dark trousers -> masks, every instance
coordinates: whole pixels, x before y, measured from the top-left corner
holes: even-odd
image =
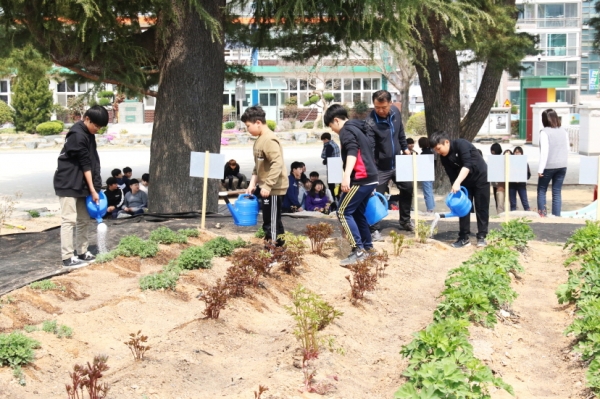
[[[530,211],[530,207],[527,194],[526,183],[522,183],[512,184],[512,182],[509,186],[509,195],[510,205],[511,211],[517,211],[517,192],[520,198],[524,211]]]
[[[282,223],[281,216],[283,196],[277,195],[270,195],[271,196],[262,199],[263,226],[262,226],[265,233],[265,240],[267,241],[272,240],[277,242],[277,246],[282,246],[285,242],[282,240],[277,238],[279,235],[284,233],[284,227]]]
[[[233,181],[234,177],[238,179],[238,181],[237,188],[240,189],[246,177],[242,174],[237,174],[235,175],[229,175],[225,177],[228,181],[228,187],[229,189],[233,189]],[[223,179],[221,183],[225,183],[225,179]]]
[[[328,187],[335,201],[336,200],[340,197],[335,195],[335,190],[336,184],[334,183],[330,183],[329,182]]]
[[[485,181],[477,182],[472,186],[465,186],[468,191],[470,200],[477,204],[475,208],[478,229],[477,238],[485,238],[488,234],[490,194],[490,183]],[[470,234],[470,227],[471,213],[468,213],[467,215],[459,219],[459,239],[468,239]]]
[[[410,214],[414,192],[412,182],[395,182],[396,185],[400,192],[398,203],[399,209],[399,222],[403,225],[411,222]],[[389,179],[395,180],[396,174],[395,169],[390,171],[378,171],[378,180],[379,185],[377,186],[376,191],[382,194],[386,193],[388,185]],[[380,224],[379,222],[371,226],[371,231],[380,230]]]
[[[363,249],[368,250],[373,248],[369,226],[365,214],[367,203],[375,185],[359,186],[350,186],[350,191],[341,195],[340,203],[337,214],[338,218],[347,237],[353,249]]]

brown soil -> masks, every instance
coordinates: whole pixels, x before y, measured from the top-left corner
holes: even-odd
[[[335,346],[344,350],[344,355],[323,350],[315,364],[318,372],[315,380],[330,387],[327,398],[390,398],[403,381],[402,373],[408,363],[398,354],[401,346],[410,342],[413,333],[429,325],[448,271],[467,259],[476,249],[454,250],[440,243],[414,244],[397,257],[392,256],[385,278],[381,279],[376,290],[355,307],[349,300],[350,286],[344,277],[350,273],[337,265],[347,247],[337,240],[327,251],[328,258],[308,254],[298,276],[288,276],[275,268],[271,276],[263,278],[263,288],[249,289],[247,297],[231,299],[218,320],[203,319],[204,304],[196,298],[198,292],[223,277],[230,261],[215,257],[212,270],[192,270],[179,280],[176,291],[140,291],[137,277],[157,271],[181,250],[175,246],[161,248],[161,264],[155,260],[138,260],[139,272],[131,271],[129,260],[119,258],[107,264],[88,267],[55,279],[66,290],[40,292],[22,288],[10,294],[13,302],[0,308],[0,327],[4,332],[53,319],[74,329],[73,337],[65,340],[41,331],[28,334],[41,342],[34,364],[24,368],[28,385],[20,387],[7,367],[0,369],[0,398],[65,398],[65,385],[74,364],[91,361],[96,354],[108,354],[110,368],[103,379],[111,386],[109,398],[252,398],[259,385],[270,387],[262,399],[315,398],[321,395],[302,393],[302,371],[298,368],[297,351],[299,345],[293,333],[294,323],[283,306],[290,304],[290,292],[300,283],[318,294],[345,314],[322,332],[335,339]],[[517,398],[580,398],[584,391],[584,368],[568,351],[571,340],[561,334],[572,318],[569,308],[559,307],[554,296],[557,285],[567,280],[567,274],[561,263],[566,256],[556,244],[534,243],[522,263],[526,271],[514,285],[519,295],[512,309],[516,316],[498,324],[493,330],[473,326],[471,337],[478,355],[515,388]],[[149,337],[149,350],[144,361],[136,363],[124,342],[138,330]],[[375,244],[378,250],[394,251],[388,237],[387,242]],[[499,391],[492,394],[495,399],[510,396]]]

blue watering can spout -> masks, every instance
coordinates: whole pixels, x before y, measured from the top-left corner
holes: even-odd
[[[102,217],[106,214],[108,206],[107,198],[104,192],[101,191],[97,194],[99,195],[99,199],[98,203],[94,202],[92,196],[88,195],[86,198],[86,207],[89,215],[99,223],[102,223]]]
[[[464,217],[471,211],[472,205],[472,201],[469,200],[468,190],[464,187],[462,185],[459,192],[453,193],[449,193],[446,198],[445,202],[451,212],[443,214],[439,214],[441,218]]]

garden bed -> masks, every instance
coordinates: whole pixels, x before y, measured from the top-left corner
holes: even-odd
[[[325,396],[335,398],[392,398],[395,392],[407,379],[401,375],[409,362],[399,354],[400,348],[413,340],[412,334],[426,327],[431,321],[449,270],[457,267],[477,251],[473,246],[457,251],[435,242],[406,244],[402,253],[396,257],[390,238],[375,245],[378,251],[386,250],[390,255],[389,266],[375,289],[355,305],[350,300],[349,270],[337,266],[338,260],[347,255],[347,244],[339,238],[334,238],[324,257],[308,253],[296,276],[288,274],[276,265],[257,288],[248,288],[246,297],[230,299],[217,320],[203,318],[204,303],[197,296],[224,276],[231,263],[226,257],[213,257],[211,269],[190,270],[180,276],[175,290],[142,291],[139,286],[140,277],[156,273],[187,248],[203,244],[215,236],[207,231],[185,244],[160,245],[156,256],[143,259],[119,257],[107,263],[93,265],[53,279],[54,288],[47,290],[24,287],[0,298],[0,330],[6,333],[52,320],[72,328],[72,338],[67,338],[39,330],[24,334],[41,342],[33,363],[22,368],[25,386],[21,386],[9,367],[0,368],[0,398],[66,398],[65,384],[70,383],[69,373],[75,363],[84,364],[100,354],[108,355],[108,370],[102,380],[110,386],[108,398],[251,398],[260,385],[270,388],[260,397],[267,399],[322,397],[304,391],[299,344],[294,335],[294,320],[284,307],[291,304],[290,294],[300,284],[319,295],[343,315],[324,329],[323,335],[334,338],[334,353],[323,349],[314,363],[317,371],[315,383],[327,388]],[[517,398],[589,398],[585,385],[585,369],[579,358],[570,353],[571,339],[561,334],[571,321],[573,306],[558,305],[554,292],[556,286],[566,280],[567,273],[562,263],[567,256],[560,245],[532,241],[525,255],[520,255],[520,263],[526,270],[510,283],[519,294],[506,317],[501,317],[493,330],[471,325],[470,338],[476,356],[513,387]],[[148,339],[149,348],[143,361],[135,361],[124,341],[140,330]],[[246,241],[260,246],[261,241],[249,233],[239,235]],[[510,397],[504,390],[491,388],[492,398]],[[237,235],[228,231],[218,231],[233,240]]]

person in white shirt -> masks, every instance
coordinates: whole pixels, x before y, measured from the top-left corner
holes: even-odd
[[[144,173],[141,178],[140,191],[142,191],[148,194],[149,179],[149,175],[148,173]]]
[[[566,175],[568,159],[568,154],[570,145],[568,132],[561,126],[561,122],[556,112],[552,109],[548,109],[542,113],[542,123],[544,127],[540,133],[540,159],[538,171],[539,178],[537,189],[537,195],[538,213],[543,217],[547,217],[546,200],[546,194],[550,181],[552,184],[552,216],[560,216],[562,203],[561,194],[562,186]]]

